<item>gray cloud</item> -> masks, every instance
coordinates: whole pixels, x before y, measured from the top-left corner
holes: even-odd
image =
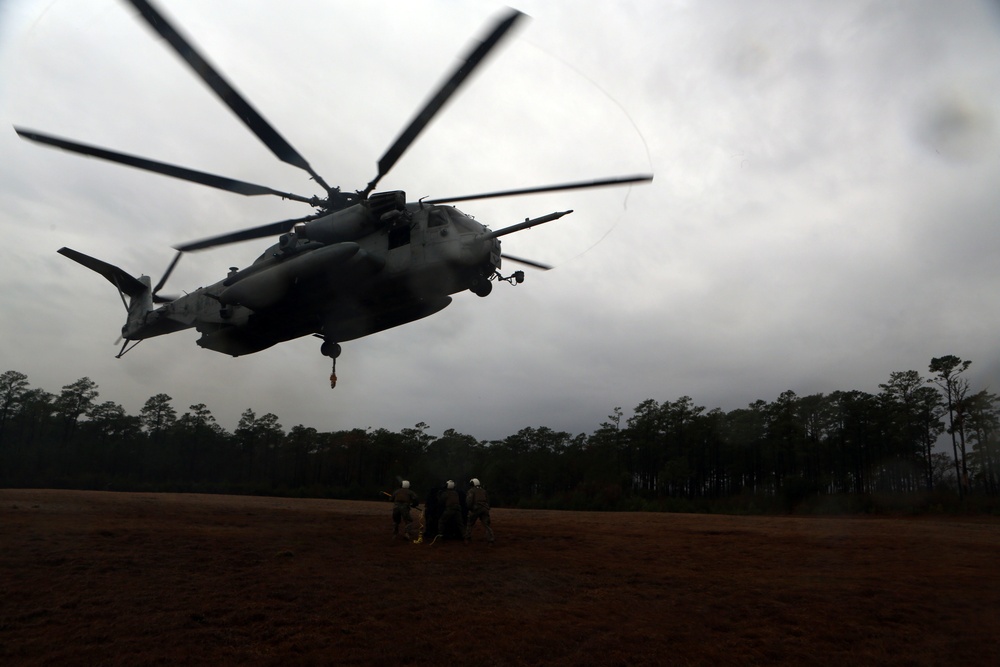
[[[32,384],[54,391],[86,374],[100,384],[102,396],[136,412],[152,393],[168,392],[180,410],[202,401],[231,429],[244,408],[274,412],[286,426],[401,428],[425,420],[436,433],[451,426],[483,438],[498,438],[531,424],[589,433],[616,407],[689,395],[700,405],[730,409],[792,389],[801,394],[855,388],[873,392],[895,370],[925,370],[931,357],[952,353],[973,360],[973,381],[996,390],[1000,377],[997,251],[999,214],[1000,24],[988,3],[631,2],[591,7],[525,1],[531,20],[451,105],[381,184],[415,199],[645,171],[657,174],[651,186],[470,203],[461,208],[496,227],[555,210],[576,209],[572,217],[504,239],[505,250],[559,265],[484,300],[465,293],[436,317],[344,345],[336,391],[327,388],[328,363],[312,338],[236,360],[196,348],[192,331],[148,341],[119,361],[112,357],[124,310],[107,283],[53,253],[64,244],[158,279],[178,242],[305,213],[300,205],[239,197],[34,146],[0,131],[0,335],[5,343],[0,365],[27,373]],[[470,40],[501,6],[433,1],[379,3],[379,16],[348,2],[211,3],[176,0],[160,4],[328,180],[354,190],[374,175],[375,161]],[[138,21],[124,2],[13,0],[0,13],[0,120],[309,195],[315,191],[300,172],[275,160]],[[250,244],[184,257],[167,290],[215,282],[228,266],[249,264],[264,244]]]

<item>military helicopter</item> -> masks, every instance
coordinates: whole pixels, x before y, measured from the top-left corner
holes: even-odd
[[[153,286],[149,275],[135,277],[116,266],[66,247],[57,252],[106,277],[117,289],[127,312],[118,359],[145,339],[194,327],[200,334],[198,346],[234,356],[254,353],[285,341],[309,335],[322,338],[321,353],[333,360],[331,387],[336,385],[336,361],[343,343],[429,316],[449,306],[453,294],[468,290],[481,297],[489,295],[495,282],[522,283],[524,271],[501,275],[501,258],[544,270],[552,267],[501,253],[499,237],[564,217],[569,211],[554,212],[493,231],[450,204],[463,201],[648,182],[653,178],[647,174],[407,202],[404,191],[375,192],[376,186],[439,111],[523,16],[517,9],[505,12],[430,98],[377,163],[377,175],[362,189],[350,193],[329,185],[310,165],[148,0],[129,0],[146,22],[280,160],[304,170],[324,191],[324,196],[304,196],[15,127],[23,139],[247,196],[271,195],[313,206],[311,215],[245,229],[181,245],[162,278]],[[231,268],[224,279],[176,298],[159,294],[183,253],[276,235],[279,239],[245,269]]]

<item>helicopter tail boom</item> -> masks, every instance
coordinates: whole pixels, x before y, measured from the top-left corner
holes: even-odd
[[[62,247],[57,252],[102,275],[117,288],[120,292],[133,298],[139,296],[145,291],[151,291],[148,282],[144,282],[132,276],[120,268],[66,247]]]
[[[57,252],[102,275],[117,288],[128,313],[126,323],[122,329],[122,334],[126,339],[137,340],[144,337],[140,331],[146,323],[147,314],[153,310],[153,291],[150,278],[146,276],[135,277],[118,267],[66,247],[62,247]]]

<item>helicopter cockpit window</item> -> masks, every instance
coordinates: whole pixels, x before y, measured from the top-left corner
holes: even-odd
[[[481,231],[479,226],[470,218],[457,209],[452,208],[449,212],[449,216],[452,222],[460,231],[473,232],[477,232]]]
[[[428,223],[429,227],[435,225],[432,221],[436,214],[442,217],[456,227],[457,231],[479,231],[474,222],[467,216],[454,207],[448,206],[441,206],[433,211]],[[447,224],[442,222],[436,224]]]
[[[431,209],[428,219],[428,228],[433,228],[448,225],[448,217],[444,209],[441,208]]]

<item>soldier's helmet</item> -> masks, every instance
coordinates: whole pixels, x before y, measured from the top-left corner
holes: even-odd
[[[410,487],[410,482],[407,480],[403,480],[401,485],[403,489],[409,489]]]
[[[446,483],[447,488],[450,489],[454,489],[455,485],[454,481],[449,479]]]
[[[474,478],[470,479],[470,482],[473,486],[478,487],[480,486],[480,482],[478,478]]]

